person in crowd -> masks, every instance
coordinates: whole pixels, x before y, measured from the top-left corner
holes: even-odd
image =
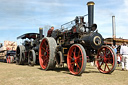
[[[47,37],[51,37],[51,35],[54,29],[53,25],[48,31],[47,33]]]
[[[126,70],[128,70],[128,46],[127,48],[126,43],[125,43],[121,46],[120,53],[122,56],[122,70],[124,70],[124,62],[126,66]],[[125,61],[126,61],[126,62],[125,63]]]
[[[117,50],[115,46],[112,46],[112,47],[114,50],[117,55]]]
[[[117,60],[118,68],[120,66],[121,60],[121,56],[119,52],[117,54]]]

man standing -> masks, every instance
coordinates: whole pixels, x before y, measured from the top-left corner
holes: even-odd
[[[126,69],[128,72],[128,46],[127,48],[126,43],[125,43],[121,46],[120,53],[122,56],[122,70],[124,70],[124,63],[126,59]]]
[[[47,37],[51,37],[51,35],[54,29],[53,25],[48,31],[47,33]]]

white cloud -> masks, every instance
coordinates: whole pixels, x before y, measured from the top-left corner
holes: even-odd
[[[124,4],[127,8],[128,6],[128,0],[124,0]]]

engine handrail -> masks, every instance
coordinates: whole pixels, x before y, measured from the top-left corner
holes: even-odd
[[[73,21],[77,20],[75,19],[73,20],[68,22],[61,25],[61,29],[59,29],[63,31],[63,29],[64,31],[63,26],[68,24],[71,23],[72,25]],[[75,17],[79,17],[78,18],[87,16],[88,14],[81,16],[77,16]]]

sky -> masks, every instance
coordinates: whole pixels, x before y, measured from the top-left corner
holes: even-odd
[[[18,35],[19,36],[26,33],[36,33],[39,31],[39,27],[45,28],[44,29],[44,33],[46,36],[47,32],[47,31],[50,26],[54,26],[56,30],[57,29],[60,29],[61,25],[74,19],[75,19],[76,16],[80,16],[85,15],[88,13],[87,6],[88,5],[86,5],[89,0],[0,0],[0,43],[2,43],[6,40],[14,41],[18,42],[19,45],[21,41],[17,40]],[[120,38],[128,39],[128,25],[127,21],[128,17],[128,0],[91,0],[95,2],[94,11],[94,23],[98,24],[97,25],[98,32],[102,34],[103,38],[113,37],[112,36],[112,16],[115,16],[116,24],[116,36],[117,38],[122,37]],[[86,19],[85,21],[87,22],[88,20]]]

